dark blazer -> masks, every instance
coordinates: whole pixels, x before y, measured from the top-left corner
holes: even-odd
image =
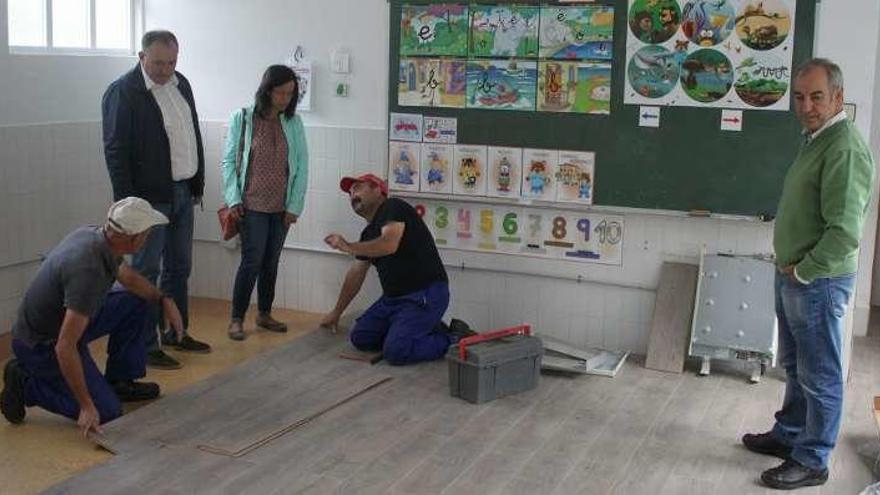
[[[171,203],[173,196],[170,147],[160,109],[152,93],[147,90],[140,63],[130,71],[112,83],[105,92],[102,101],[103,138],[105,158],[113,189],[114,202],[130,195],[140,197],[152,203]],[[193,198],[201,199],[204,189],[204,153],[198,118],[191,87],[187,79],[177,71],[178,89],[191,108],[198,154],[198,167],[196,175],[189,180]]]

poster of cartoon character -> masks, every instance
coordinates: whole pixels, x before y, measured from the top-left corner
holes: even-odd
[[[476,196],[484,196],[486,192],[487,176],[486,170],[487,150],[486,146],[474,145],[456,145],[454,149],[453,194]]]
[[[500,147],[488,147],[488,156],[489,177],[487,187],[487,195],[493,197],[519,197],[521,188],[522,154],[522,148]]]
[[[555,150],[533,149],[525,149],[523,152],[521,196],[533,200],[556,201],[557,182],[555,176],[559,153]]]
[[[423,118],[421,114],[399,113],[391,113],[389,120],[389,140],[394,141],[400,141],[421,142],[422,136]]]
[[[423,143],[421,153],[421,170],[420,177],[421,183],[420,192],[427,192],[447,194],[452,194],[452,183],[451,172],[454,156],[454,145],[427,143]]]
[[[557,201],[585,204],[593,204],[595,181],[595,153],[578,151],[560,151],[557,169],[555,175],[557,182]]]
[[[389,162],[388,171],[388,180],[389,188],[393,190],[410,191],[419,191],[419,175],[420,153],[421,144],[417,143],[394,141],[390,141],[388,158]]]

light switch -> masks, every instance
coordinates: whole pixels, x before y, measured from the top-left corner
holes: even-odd
[[[350,55],[347,51],[336,50],[331,53],[331,68],[334,73],[345,74],[350,73]]]

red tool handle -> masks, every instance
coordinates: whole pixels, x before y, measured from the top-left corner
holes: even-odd
[[[476,344],[482,342],[501,338],[509,336],[522,334],[527,336],[530,335],[530,325],[526,324],[517,326],[462,338],[459,342],[459,357],[463,362],[466,357],[466,346]]]

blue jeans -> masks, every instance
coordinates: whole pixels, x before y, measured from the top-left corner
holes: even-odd
[[[155,322],[151,304],[119,287],[110,291],[104,304],[91,321],[77,345],[88,390],[103,423],[114,419],[122,414],[121,404],[109,382],[115,381],[132,380],[144,377],[146,364],[145,335],[154,334]],[[27,377],[25,384],[25,403],[29,406],[39,406],[49,411],[76,420],[79,414],[79,406],[60,370],[53,343],[30,346],[15,338],[12,343],[12,349]],[[88,343],[109,334],[108,355],[106,365],[106,378],[101,373],[89,352]]]
[[[784,274],[777,272],[775,284],[775,297],[779,334],[779,361],[788,376],[782,408],[775,414],[776,422],[772,431],[775,437],[792,448],[792,458],[803,465],[816,469],[827,467],[830,454],[835,445],[841,421],[843,398],[842,345],[843,328],[846,311],[853,290],[855,274],[818,279],[807,285],[797,283]]]
[[[151,205],[170,219],[168,225],[153,227],[147,240],[139,252],[133,255],[132,267],[143,275],[153,284],[157,284],[162,291],[172,297],[181,313],[185,330],[188,326],[188,279],[191,273],[194,218],[193,205],[193,198],[187,181],[174,182],[173,203],[159,203]],[[160,348],[156,332],[152,332],[147,338],[147,350],[152,351]],[[164,321],[157,306],[155,310],[156,320],[162,325]],[[165,338],[173,338],[173,331],[168,329]],[[161,262],[161,279],[159,279],[160,271]]]
[[[243,319],[247,311],[255,283],[259,280],[258,287],[258,309],[260,313],[270,313],[274,301],[278,267],[280,256],[288,230],[284,224],[284,212],[274,213],[266,213],[246,210],[239,226],[241,241],[241,261],[234,281],[232,319]]]
[[[449,291],[447,282],[435,282],[424,289],[398,297],[383,296],[370,307],[357,321],[350,335],[350,341],[358,349],[366,351],[383,351],[384,358],[390,365],[401,365],[437,359],[444,356],[452,342],[448,334],[437,330],[437,326],[449,305]]]

